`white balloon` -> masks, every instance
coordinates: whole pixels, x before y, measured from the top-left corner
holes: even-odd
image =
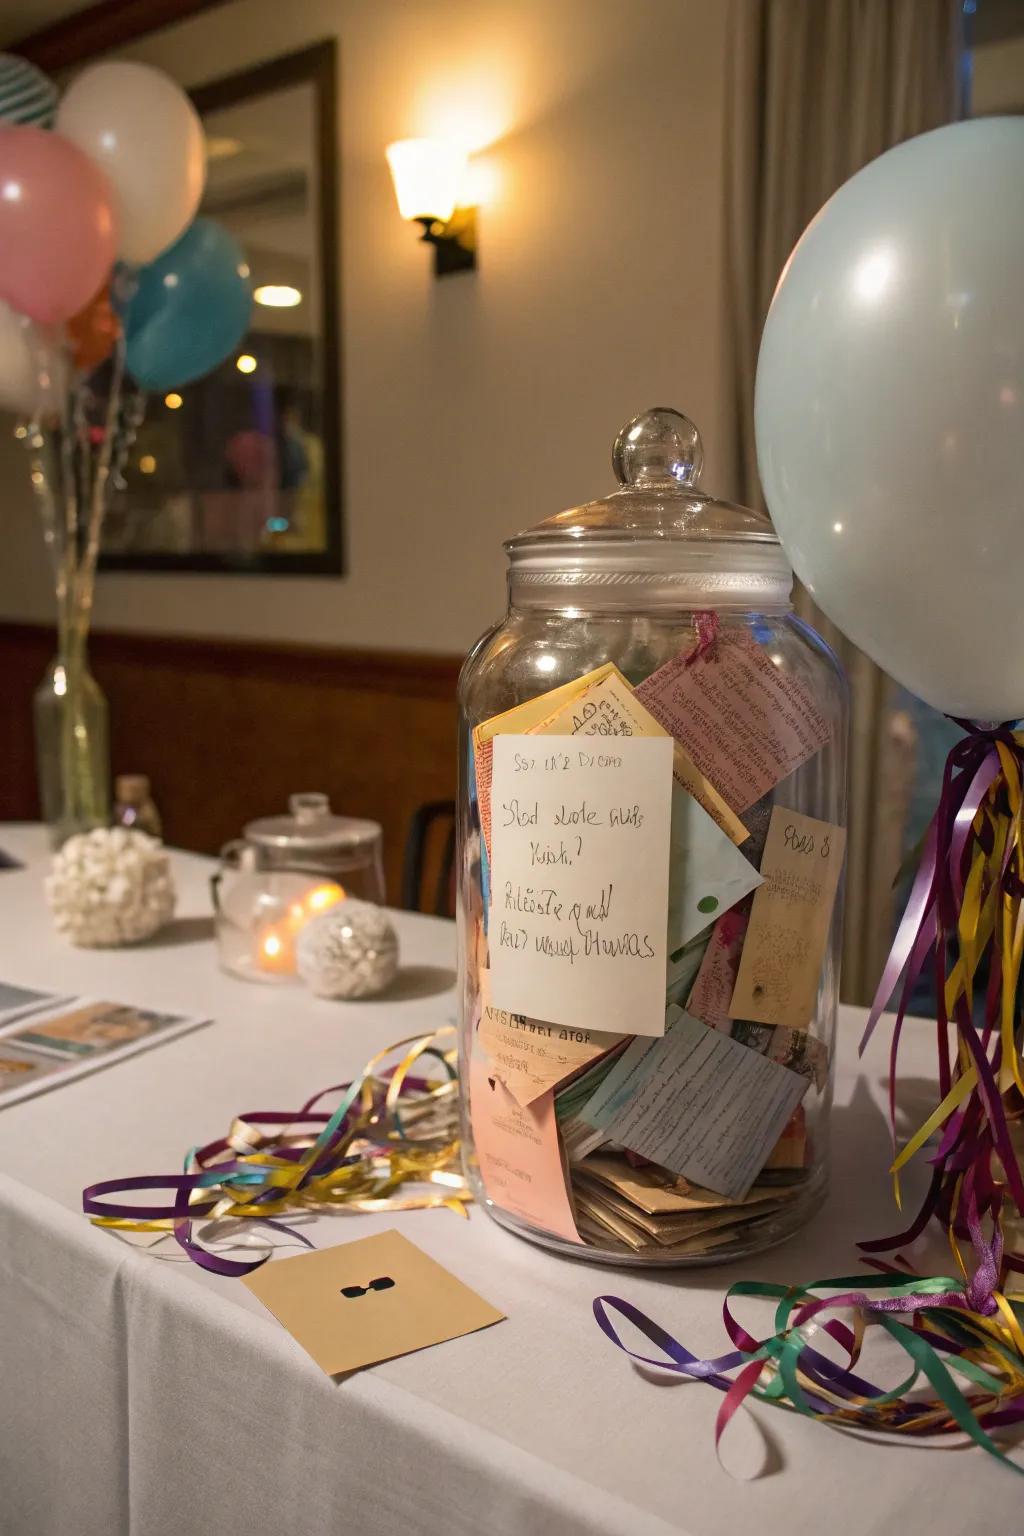
[[[66,367],[63,359],[32,322],[0,301],[0,408],[24,417],[58,407],[60,394],[66,383]]]
[[[198,115],[183,90],[163,72],[138,63],[112,62],[89,66],[74,80],[59,105],[55,129],[89,155],[106,173],[118,198],[121,259],[133,264],[147,264],[177,239],[196,215],[203,193],[206,169],[204,135]]]
[[[940,710],[976,720],[1004,720],[1024,716],[1024,265],[1024,118],[989,118],[943,128],[914,139],[882,155],[843,186],[811,222],[784,268],[765,326],[757,370],[755,414],[759,470],[771,515],[793,567],[821,608],[855,643],[913,692]]]

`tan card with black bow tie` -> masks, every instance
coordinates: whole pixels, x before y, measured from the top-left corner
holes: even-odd
[[[399,1233],[393,1230],[362,1239],[285,1259],[272,1259],[243,1281],[324,1371],[334,1376],[471,1333],[502,1320],[504,1316]]]

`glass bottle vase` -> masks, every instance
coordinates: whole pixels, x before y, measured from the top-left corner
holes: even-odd
[[[57,849],[74,834],[110,823],[110,786],[108,709],[107,700],[89,670],[83,652],[76,658],[69,648],[58,653],[35,692],[33,704],[38,786],[42,819],[47,826],[51,845]]]

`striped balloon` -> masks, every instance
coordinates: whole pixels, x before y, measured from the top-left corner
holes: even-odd
[[[27,61],[15,55],[0,53],[0,124],[5,122],[48,128],[52,127],[55,118],[58,95],[57,89],[47,76]]]

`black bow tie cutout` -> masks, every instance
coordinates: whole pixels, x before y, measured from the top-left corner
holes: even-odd
[[[370,1291],[380,1291],[392,1288],[396,1284],[391,1277],[379,1277],[370,1281],[367,1287],[355,1285],[341,1287],[340,1294],[347,1298],[354,1298],[364,1296]]]

